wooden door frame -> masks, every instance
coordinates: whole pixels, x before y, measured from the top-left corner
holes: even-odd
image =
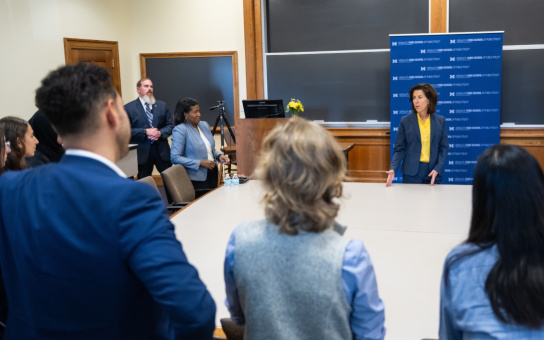
[[[91,40],[87,39],[69,38],[64,37],[65,64],[73,64],[78,61],[73,60],[71,51],[74,49],[83,49],[96,50],[111,51],[114,64],[113,67],[114,71],[112,75],[112,80],[120,95],[122,98],[121,86],[120,67],[119,56],[118,41]]]

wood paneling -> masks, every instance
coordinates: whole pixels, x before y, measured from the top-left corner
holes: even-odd
[[[341,143],[353,143],[354,147],[349,154],[348,173],[351,181],[385,183],[386,179],[385,171],[389,170],[390,162],[390,142],[389,128],[330,128],[326,129]],[[241,127],[249,132],[240,135],[237,146],[238,168],[241,173],[251,174],[256,167],[262,141],[271,129],[279,122],[286,122],[289,118],[284,119],[242,119],[238,125],[238,129]],[[502,128],[500,134],[500,143],[517,145],[521,146],[530,152],[544,169],[544,128]]]
[[[284,124],[291,118],[274,118],[272,119],[239,119],[236,126],[237,130],[236,156],[238,173],[244,174],[249,176],[252,175],[256,167],[260,153],[262,143],[264,139],[273,128],[278,124]]]
[[[524,148],[536,158],[542,168],[544,169],[544,128],[501,128],[501,144],[509,144],[518,145]]]
[[[213,340],[227,340],[226,336],[222,328],[220,327],[216,327],[213,336]]]
[[[354,147],[349,154],[348,173],[351,181],[366,182],[385,182],[386,178],[384,171],[388,170],[390,162],[389,157],[390,143],[389,128],[330,128],[326,129],[341,143],[353,143]]]
[[[263,62],[262,28],[261,11],[261,4],[260,0],[244,0],[243,4],[244,16],[245,53],[246,71],[246,75],[247,99],[264,99],[264,85]]]
[[[431,0],[430,3],[431,9],[430,14],[431,12],[431,22],[430,33],[447,33],[447,22],[448,4],[447,0]]]
[[[154,180],[157,186],[164,186],[164,184],[161,176],[159,175],[152,175],[152,177]],[[136,176],[135,177],[136,179]]]
[[[381,182],[385,183],[386,179],[385,171],[389,170],[390,162],[390,143],[389,128],[329,128],[328,130],[340,142],[347,142],[355,144],[354,149],[350,151],[348,169],[352,181],[363,182]],[[521,146],[530,152],[537,160],[544,170],[544,128],[502,128],[500,134],[500,143],[517,145]]]

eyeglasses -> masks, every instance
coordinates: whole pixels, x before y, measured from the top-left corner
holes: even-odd
[[[10,149],[11,151],[11,146],[10,141],[5,141],[5,145],[6,149]]]

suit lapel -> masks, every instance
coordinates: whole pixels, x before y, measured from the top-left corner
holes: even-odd
[[[437,131],[436,124],[436,117],[433,115],[435,114],[431,114],[429,118],[431,119],[431,130],[430,143],[432,146],[434,138],[436,135],[436,129]]]
[[[419,128],[419,123],[417,113],[413,114],[412,115],[414,116],[412,120],[413,122],[413,127],[417,133],[416,133],[418,140],[420,143],[421,145],[421,132]]]
[[[208,129],[204,128],[202,128],[202,125],[201,127],[199,123],[199,128],[200,128],[204,136],[208,141],[210,144],[210,146],[212,142],[209,136],[208,132],[210,131],[208,127]],[[213,136],[212,137],[213,139]]]
[[[138,111],[139,113],[140,111],[140,116],[143,117],[144,121],[148,123],[149,125],[149,121],[147,117],[147,113],[146,113],[144,108],[139,98],[136,99],[136,104]]]
[[[214,147],[214,144],[213,135],[211,135],[211,131],[208,135],[209,129],[210,128],[206,128],[206,126],[199,123],[198,126],[203,135],[208,141],[209,142],[212,149],[213,151]],[[198,131],[195,131],[198,138],[198,141],[201,146],[207,151],[206,145]]]
[[[199,132],[199,131],[194,128],[188,124],[188,126],[194,133],[194,138],[195,148],[197,147],[207,152],[206,145],[204,141],[203,141]],[[202,131],[200,124],[197,124],[198,128]],[[204,131],[203,134],[205,134]]]

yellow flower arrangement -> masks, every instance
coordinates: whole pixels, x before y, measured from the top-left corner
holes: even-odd
[[[300,100],[298,100],[294,98],[292,98],[290,102],[288,104],[286,108],[286,112],[290,112],[292,117],[297,117],[300,111],[304,112],[304,108]]]

